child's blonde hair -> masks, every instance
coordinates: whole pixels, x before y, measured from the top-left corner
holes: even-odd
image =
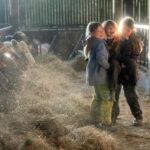
[[[113,42],[119,42],[120,39],[119,34],[118,25],[115,21],[111,20],[106,20],[108,21],[104,21],[102,24],[102,28],[103,27],[107,35],[107,28],[109,27],[113,27],[115,30],[115,34],[113,38]]]
[[[102,24],[102,25],[104,29],[106,33],[107,32],[107,28],[111,26],[114,27],[116,33],[118,33],[118,26],[116,22],[112,20],[106,20],[108,21],[104,21]]]

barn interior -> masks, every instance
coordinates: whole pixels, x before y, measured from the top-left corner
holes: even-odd
[[[150,104],[150,11],[150,4],[149,0],[0,0],[0,150],[93,150],[150,150],[150,114],[149,110]],[[136,30],[138,34],[141,38],[144,44],[143,50],[138,61],[140,69],[140,75],[138,85],[139,100],[144,112],[144,123],[143,127],[132,127],[129,122],[133,119],[125,100],[123,92],[122,92],[120,100],[121,113],[116,127],[110,129],[96,129],[91,123],[91,119],[89,116],[91,100],[93,96],[93,90],[85,85],[85,74],[86,62],[83,55],[83,48],[85,44],[85,33],[86,25],[91,21],[95,21],[102,22],[109,19],[114,20],[119,24],[120,20],[126,16],[134,17]]]

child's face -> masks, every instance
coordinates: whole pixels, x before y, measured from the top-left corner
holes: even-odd
[[[132,33],[133,31],[134,30],[130,28],[125,25],[122,27],[121,35],[123,38],[128,39]]]
[[[114,38],[116,34],[116,30],[114,26],[109,26],[107,27],[106,28],[106,34],[108,39],[113,39]]]
[[[92,37],[93,36],[97,38],[102,40],[105,39],[105,32],[103,28],[99,26],[95,31],[95,32],[92,33]]]

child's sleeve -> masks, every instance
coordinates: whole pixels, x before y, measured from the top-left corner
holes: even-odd
[[[88,57],[87,45],[85,45],[83,49],[85,59],[89,58]]]
[[[97,49],[96,54],[96,59],[100,66],[101,66],[105,69],[109,69],[110,66],[108,60],[108,54],[106,53],[108,53],[106,48],[104,44],[105,43],[100,43]]]
[[[92,46],[92,42],[93,38],[91,36],[88,40],[87,38],[86,45],[85,44],[84,49],[83,52],[84,50],[84,55],[86,59],[88,59],[90,51],[91,51]]]

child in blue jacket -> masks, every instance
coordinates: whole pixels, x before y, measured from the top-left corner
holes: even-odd
[[[86,34],[87,39],[87,43],[84,50],[85,56],[87,59],[88,57],[88,61],[86,69],[86,80],[89,85],[94,87],[95,93],[94,99],[92,103],[91,109],[91,113],[92,119],[95,124],[96,125],[101,126],[106,125],[110,125],[111,123],[111,118],[112,104],[113,102],[109,100],[109,91],[107,81],[107,71],[109,68],[109,64],[108,60],[109,54],[106,48],[104,38],[105,40],[105,32],[100,23],[94,22],[92,22],[88,24],[87,29],[87,36]]]

